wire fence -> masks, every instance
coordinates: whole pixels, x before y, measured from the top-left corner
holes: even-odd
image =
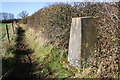
[[[8,47],[14,42],[12,42],[16,33],[16,30],[17,26],[16,22],[12,22],[14,23],[4,23],[0,25],[1,28],[2,26],[2,31],[1,29],[2,32],[1,37],[2,35],[1,39],[2,37],[2,53],[5,53],[7,51],[5,50],[9,48]]]

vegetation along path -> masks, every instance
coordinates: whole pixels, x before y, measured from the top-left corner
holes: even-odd
[[[24,30],[20,27],[18,27],[17,32],[17,39],[15,47],[17,48],[12,52],[16,55],[15,56],[16,62],[12,70],[10,70],[12,71],[8,73],[7,76],[3,77],[3,80],[16,80],[18,79],[23,80],[27,80],[25,79],[29,80],[32,80],[34,77],[32,73],[34,68],[33,67],[32,60],[30,56],[33,52],[32,50],[28,48],[28,45],[26,44],[25,37],[25,30]]]

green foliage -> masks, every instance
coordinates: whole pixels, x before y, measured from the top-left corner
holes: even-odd
[[[51,78],[50,76],[52,76],[52,78],[63,78],[67,77],[73,74],[71,74],[71,73],[62,66],[64,65],[59,62],[63,61],[63,58],[61,58],[61,54],[62,56],[61,51],[63,51],[59,48],[56,47],[58,46],[54,46],[50,44],[45,45],[41,46],[36,40],[35,41],[33,36],[32,38],[32,35],[27,34],[26,37],[27,43],[31,45],[28,46],[33,49],[35,53],[31,55],[34,60],[35,58],[35,62],[39,64],[39,65],[36,66],[34,70],[37,74],[42,74],[43,79],[44,78],[48,77],[46,78]],[[39,68],[42,66],[41,71]]]
[[[89,43],[85,43],[85,44],[86,49],[89,45]]]
[[[54,47],[54,49],[50,50],[52,49],[48,48],[49,46],[48,44],[48,47],[44,48],[43,52],[42,50],[43,54],[42,52],[43,55],[37,55],[37,57],[40,56],[38,57],[43,57],[45,51],[45,53],[50,53],[48,54],[44,57],[44,60],[43,58],[39,60],[39,63],[47,67],[42,68],[44,69],[42,70],[46,69],[47,70],[43,72],[46,73],[43,75],[48,75],[46,76],[50,75],[51,72],[52,74],[53,75],[58,78],[64,78],[69,76],[70,75],[68,71],[62,66],[64,65],[60,63],[60,59],[61,61],[60,56],[60,51],[61,53],[60,49],[58,49]]]
[[[116,41],[117,40],[115,36],[112,36],[111,39],[111,41]]]

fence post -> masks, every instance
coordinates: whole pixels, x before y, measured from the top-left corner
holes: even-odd
[[[8,28],[8,25],[6,23],[6,28],[7,36],[9,44],[10,44],[10,40]]]
[[[12,26],[13,34],[15,34],[14,25],[13,21],[12,23]]]

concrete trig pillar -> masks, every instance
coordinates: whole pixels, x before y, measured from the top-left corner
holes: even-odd
[[[69,45],[68,56],[68,60],[72,65],[78,67],[76,68],[81,68],[82,64],[81,66],[81,58],[87,59],[91,53],[93,49],[94,48],[97,41],[97,33],[94,21],[95,19],[91,17],[80,17],[76,18],[73,18],[72,20],[71,27],[70,36]]]

